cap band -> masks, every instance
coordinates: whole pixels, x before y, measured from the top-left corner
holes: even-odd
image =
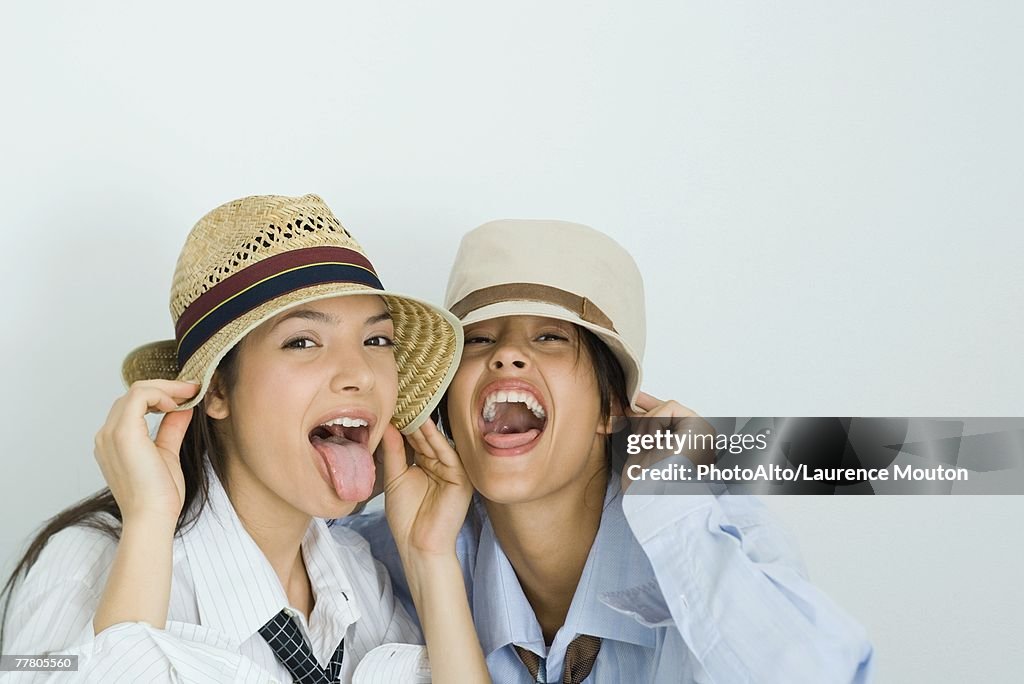
[[[178,364],[181,369],[199,347],[226,325],[251,310],[283,294],[310,286],[327,283],[356,283],[378,290],[384,290],[369,260],[356,251],[339,247],[314,247],[288,251],[262,260],[235,273],[206,291],[185,309],[175,327]]]
[[[555,287],[529,283],[508,283],[478,289],[451,306],[450,311],[461,319],[473,311],[492,304],[510,301],[531,301],[556,305],[575,314],[582,320],[616,333],[611,320],[589,299]]]

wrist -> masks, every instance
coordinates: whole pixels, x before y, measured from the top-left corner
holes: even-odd
[[[177,517],[171,517],[165,514],[140,512],[122,516],[122,536],[134,536],[159,538],[163,537],[172,538],[177,525]]]
[[[410,552],[407,557],[403,558],[403,564],[409,587],[414,598],[421,593],[429,591],[430,588],[448,584],[455,578],[462,584],[462,568],[454,552],[443,554],[416,552]]]

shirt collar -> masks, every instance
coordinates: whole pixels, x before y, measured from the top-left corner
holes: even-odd
[[[322,667],[326,667],[350,625],[360,618],[359,602],[345,569],[349,566],[341,556],[342,552],[335,542],[324,520],[315,517],[311,522],[302,544],[302,553],[314,596],[315,602],[311,617],[311,625],[318,626],[312,632],[312,647]]]
[[[241,523],[217,475],[207,466],[209,489],[206,505],[193,524],[180,535],[182,545],[188,558],[195,591],[200,623],[220,632],[233,641],[236,648],[258,633],[259,628],[289,604],[281,583],[269,562]],[[329,661],[348,626],[360,617],[350,584],[336,546],[323,520],[313,518],[302,542],[302,552],[315,600],[310,622],[317,627],[309,631],[314,653],[324,666]],[[295,613],[303,625],[305,616]]]
[[[622,495],[619,479],[613,475],[609,480],[600,524],[564,624],[551,644],[549,666],[560,668],[566,647],[577,634],[588,634],[610,640],[626,642],[645,647],[654,647],[656,636],[650,626],[642,624],[633,616],[611,607],[605,601],[606,595],[616,595],[656,584],[653,569],[629,527],[622,510]],[[509,644],[518,644],[543,655],[547,652],[540,627],[509,560],[497,541],[490,521],[484,517],[473,583],[474,615],[485,656]]]

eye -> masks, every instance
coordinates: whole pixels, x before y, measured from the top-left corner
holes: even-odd
[[[472,335],[468,335],[465,340],[465,344],[484,344],[489,343],[494,341],[491,338],[485,335],[479,334]]]
[[[316,341],[309,337],[301,336],[290,339],[283,344],[282,349],[311,349],[318,346]]]
[[[543,333],[537,337],[537,341],[568,341],[568,338],[560,334],[556,333]]]
[[[376,335],[367,339],[364,343],[365,346],[394,347],[396,343],[394,339],[385,335]]]

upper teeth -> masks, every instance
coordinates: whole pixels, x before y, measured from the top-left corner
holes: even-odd
[[[537,418],[545,418],[546,415],[544,410],[533,395],[525,391],[505,390],[499,390],[492,393],[486,397],[483,408],[482,414],[485,421],[489,422],[495,419],[496,411],[496,404],[501,403],[524,403],[533,413]]]
[[[361,418],[341,417],[322,424],[324,426],[339,425],[345,427],[363,427],[368,425],[367,421]]]

